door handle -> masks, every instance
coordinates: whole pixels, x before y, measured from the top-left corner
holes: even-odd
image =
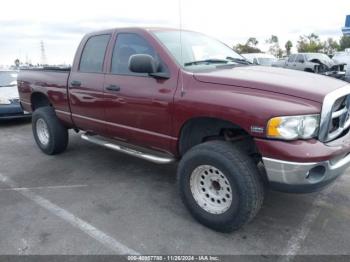
[[[71,82],[71,86],[76,87],[80,87],[81,86],[81,82],[79,81],[74,80],[72,81]]]
[[[110,91],[116,91],[114,92],[120,91],[120,87],[115,85],[110,85],[105,88]]]

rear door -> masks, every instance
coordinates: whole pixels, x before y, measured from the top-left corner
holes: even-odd
[[[128,64],[130,56],[136,54],[147,54],[152,56],[159,64],[159,72],[167,72],[167,66],[156,51],[156,48],[144,37],[140,34],[136,33],[121,32],[116,34],[110,68],[109,72],[106,76],[104,85],[106,100],[106,121],[108,121],[108,130],[111,136],[118,139],[127,140],[132,143],[156,149],[163,149],[169,147],[169,143],[173,139],[170,135],[171,130],[173,98],[177,83],[177,75],[171,74],[169,79],[156,79],[145,74],[135,73],[131,72],[128,68]]]
[[[84,46],[79,48],[82,49],[79,63],[73,67],[68,83],[69,91],[69,96],[72,115],[73,120],[76,126],[83,130],[95,132],[101,134],[106,134],[106,126],[104,122],[105,115],[104,110],[104,103],[103,84],[105,76],[104,71],[104,63],[107,47],[111,37],[111,34],[92,35],[87,39]]]
[[[286,68],[291,69],[296,69],[296,67],[295,60],[297,55],[293,54],[288,58],[286,65]]]

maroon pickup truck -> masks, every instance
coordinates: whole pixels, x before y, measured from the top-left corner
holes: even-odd
[[[68,142],[68,130],[83,131],[81,138],[102,146],[160,164],[178,161],[178,186],[183,202],[198,221],[216,230],[226,232],[234,230],[251,220],[262,206],[265,186],[288,192],[310,192],[323,188],[345,171],[350,162],[349,114],[350,102],[350,85],[345,82],[324,76],[285,69],[252,65],[230,48],[218,41],[196,32],[154,28],[121,28],[92,33],[85,36],[79,46],[71,69],[22,70],[17,78],[20,100],[24,110],[33,112],[32,126],[35,140],[41,150],[50,155],[61,153],[66,149]]]

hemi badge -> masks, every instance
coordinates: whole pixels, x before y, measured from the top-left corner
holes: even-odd
[[[251,126],[251,132],[256,133],[264,133],[264,128],[263,127],[255,126]]]

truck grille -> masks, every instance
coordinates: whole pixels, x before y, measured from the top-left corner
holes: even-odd
[[[328,142],[340,137],[344,135],[349,131],[350,125],[350,85],[346,86],[338,89],[326,95],[323,103],[321,115],[320,129],[319,136],[319,140],[323,142]]]

